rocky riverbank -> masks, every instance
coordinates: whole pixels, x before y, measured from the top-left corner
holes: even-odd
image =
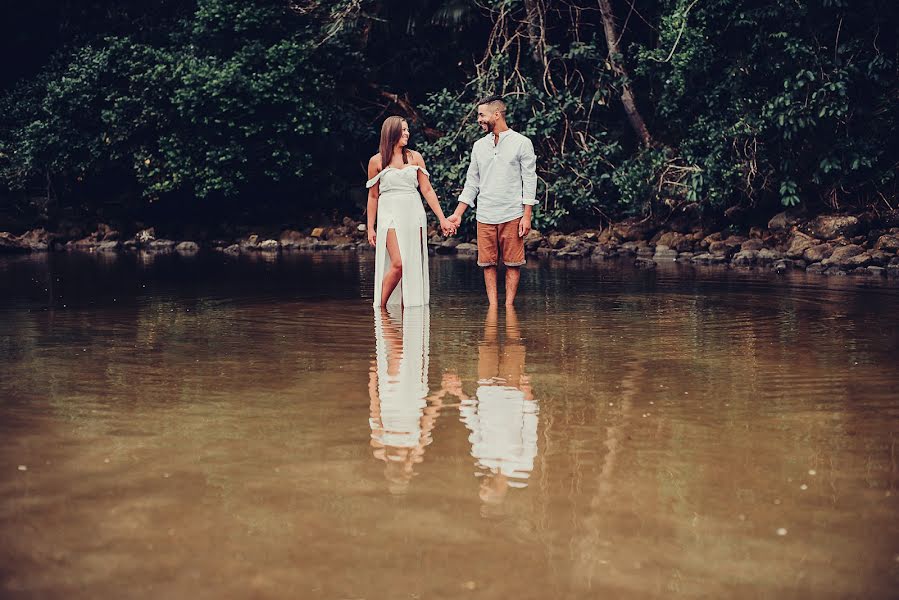
[[[769,269],[779,272],[798,270],[831,276],[852,275],[899,278],[899,209],[880,214],[844,215],[823,215],[805,220],[786,212],[774,216],[765,228],[754,227],[745,232],[707,231],[696,225],[674,223],[658,226],[647,220],[628,220],[600,230],[586,229],[570,233],[532,231],[525,240],[528,255],[564,260],[584,260],[631,259],[641,268],[654,268],[658,263],[675,261],[703,265],[723,265],[735,268]],[[205,248],[228,255],[298,251],[369,251],[365,225],[346,218],[340,226],[318,227],[305,231],[288,229],[275,236],[250,234],[238,239],[178,240],[159,238],[153,228],[144,229],[127,238],[107,225],[101,224],[88,236],[73,240],[38,228],[19,235],[0,231],[0,252],[126,252],[194,254]],[[472,257],[476,255],[475,241],[441,237],[433,228],[429,233],[428,245],[433,253]]]

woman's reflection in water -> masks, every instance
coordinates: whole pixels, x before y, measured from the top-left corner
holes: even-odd
[[[385,475],[390,493],[400,495],[407,491],[414,472],[414,465],[423,461],[425,447],[432,442],[431,434],[440,410],[440,398],[428,398],[429,324],[429,308],[423,307],[375,309],[376,359],[371,369],[369,382],[371,443],[374,457],[385,462]]]
[[[461,419],[470,430],[471,454],[475,458],[478,469],[476,475],[482,478],[479,492],[484,516],[502,515],[502,505],[509,488],[525,488],[537,454],[538,405],[533,398],[528,379],[524,372],[526,350],[520,334],[517,314],[511,306],[505,309],[505,340],[500,344],[497,308],[488,308],[483,340],[478,349],[478,387],[474,397],[463,400],[460,410]]]

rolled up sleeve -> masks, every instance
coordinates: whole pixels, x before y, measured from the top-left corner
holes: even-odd
[[[522,186],[522,203],[526,205],[533,205],[537,204],[536,195],[537,187],[536,164],[536,157],[533,145],[530,139],[526,138],[522,144],[520,157]]]
[[[466,204],[471,207],[475,207],[475,199],[479,191],[480,183],[480,175],[474,148],[471,153],[470,163],[467,172],[464,187],[458,198],[458,201]]]

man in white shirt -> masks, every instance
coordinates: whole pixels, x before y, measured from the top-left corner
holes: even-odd
[[[476,460],[476,476],[481,477],[479,496],[484,503],[482,508],[489,511],[502,503],[509,489],[526,487],[538,452],[538,424],[539,406],[533,396],[528,377],[525,372],[526,349],[522,339],[516,309],[510,305],[505,312],[506,326],[505,339],[500,344],[500,338],[497,307],[488,308],[483,340],[478,346],[478,385],[475,397],[461,397],[459,417],[470,431],[471,454]]]
[[[485,284],[489,305],[496,306],[498,301],[497,280],[497,266],[501,259],[506,268],[505,281],[505,305],[513,305],[520,277],[520,266],[525,264],[524,238],[531,229],[532,208],[536,203],[536,159],[532,142],[525,136],[509,128],[505,119],[506,106],[500,96],[492,96],[479,102],[477,123],[488,134],[474,143],[463,192],[459,196],[459,204],[449,219],[456,226],[460,225],[462,213],[477,201],[476,212],[478,251],[478,265],[483,267]]]

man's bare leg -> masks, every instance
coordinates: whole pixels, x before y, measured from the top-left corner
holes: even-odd
[[[498,344],[499,339],[498,322],[498,310],[496,305],[492,305],[488,307],[487,315],[485,320],[484,335],[484,341],[485,345],[489,345],[495,348]],[[485,377],[481,377],[479,372],[479,378],[488,378],[497,374],[495,373],[491,373]]]
[[[488,304],[491,306],[498,306],[497,266],[488,266],[484,268],[483,266],[485,286],[488,299]]]
[[[518,286],[520,279],[520,267],[506,267],[505,282],[505,306],[513,306],[517,291]]]

